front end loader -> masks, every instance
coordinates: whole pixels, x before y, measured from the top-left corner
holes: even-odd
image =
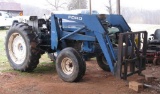
[[[62,80],[69,82],[76,82],[81,80],[85,74],[86,68],[85,60],[91,58],[96,58],[98,65],[105,71],[110,71],[115,76],[123,79],[127,79],[127,77],[136,73],[140,74],[145,68],[147,43],[147,31],[131,32],[130,28],[127,23],[121,15],[107,15],[103,14],[97,15],[85,15],[57,14],[52,14],[49,19],[41,19],[36,16],[31,16],[28,23],[15,23],[7,32],[5,44],[6,54],[11,66],[15,69],[21,71],[33,71],[39,63],[40,56],[46,52],[51,54],[50,57],[55,60],[56,65],[56,69],[59,76]]]

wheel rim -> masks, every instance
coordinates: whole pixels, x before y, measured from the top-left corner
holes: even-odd
[[[73,71],[74,68],[72,60],[69,58],[67,57],[63,59],[61,64],[62,70],[65,74],[70,75]]]
[[[24,40],[20,34],[18,33],[14,33],[10,36],[8,45],[9,53],[9,54],[12,60],[15,64],[22,64],[24,61],[26,57],[26,44]]]

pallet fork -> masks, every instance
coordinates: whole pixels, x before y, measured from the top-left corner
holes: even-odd
[[[119,41],[118,46],[119,44],[118,53],[118,58],[117,62],[115,66],[115,76],[119,78],[125,79],[126,80],[128,76],[130,76],[136,73],[141,74],[142,70],[145,70],[146,60],[147,41],[147,32],[145,31],[142,31],[138,32],[133,32],[127,33],[123,33],[119,35]],[[135,43],[135,38],[138,41],[136,42]],[[125,43],[125,47],[124,48],[123,43]],[[129,52],[131,53],[128,53]]]

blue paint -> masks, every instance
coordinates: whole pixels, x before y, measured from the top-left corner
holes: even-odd
[[[57,50],[58,44],[58,33],[57,32],[59,31],[57,25],[58,22],[57,21],[54,16],[55,15],[51,16],[51,47],[53,50]]]
[[[113,26],[120,26],[120,30],[123,32],[128,32],[126,31],[130,32],[131,30],[131,29],[123,17],[124,16],[113,14],[109,15],[107,15],[107,21]]]
[[[54,50],[58,50],[59,41],[60,42],[61,42],[65,48],[65,43],[63,44],[62,42],[66,42],[64,41],[66,40],[70,40],[81,41],[83,45],[81,47],[81,52],[94,53],[96,48],[95,48],[96,46],[92,43],[98,43],[100,47],[100,48],[103,53],[112,73],[114,74],[114,62],[117,61],[117,54],[115,54],[112,44],[108,35],[107,32],[102,25],[101,21],[98,19],[97,15],[76,15],[60,14],[56,14],[51,16],[51,48]],[[119,31],[126,32],[131,31],[130,28],[124,19],[121,15],[107,15],[107,20],[112,26],[116,26],[120,27],[121,30]],[[59,19],[62,19],[62,25],[59,24]],[[63,48],[62,46],[61,48]]]
[[[83,27],[70,33],[61,38],[60,40],[62,40],[78,32],[79,32],[85,28],[86,27]]]

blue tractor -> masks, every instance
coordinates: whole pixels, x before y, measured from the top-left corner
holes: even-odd
[[[86,58],[96,58],[98,65],[105,71],[109,71],[118,78],[127,79],[127,77],[135,73],[140,74],[145,68],[145,62],[147,38],[147,32],[145,31],[135,32],[131,32],[130,28],[124,19],[121,15],[107,15],[103,14],[95,15],[87,15],[83,14],[79,15],[63,14],[52,14],[49,19],[41,19],[36,16],[31,16],[27,23],[15,23],[7,32],[6,38],[5,45],[6,54],[10,64],[13,69],[26,72],[33,71],[37,66],[39,62],[40,56],[46,52],[52,54],[51,57],[55,58],[56,68],[58,74],[61,79],[68,82],[76,82],[81,80],[85,73],[86,69],[86,64],[85,62]],[[54,54],[58,54],[55,56]]]

